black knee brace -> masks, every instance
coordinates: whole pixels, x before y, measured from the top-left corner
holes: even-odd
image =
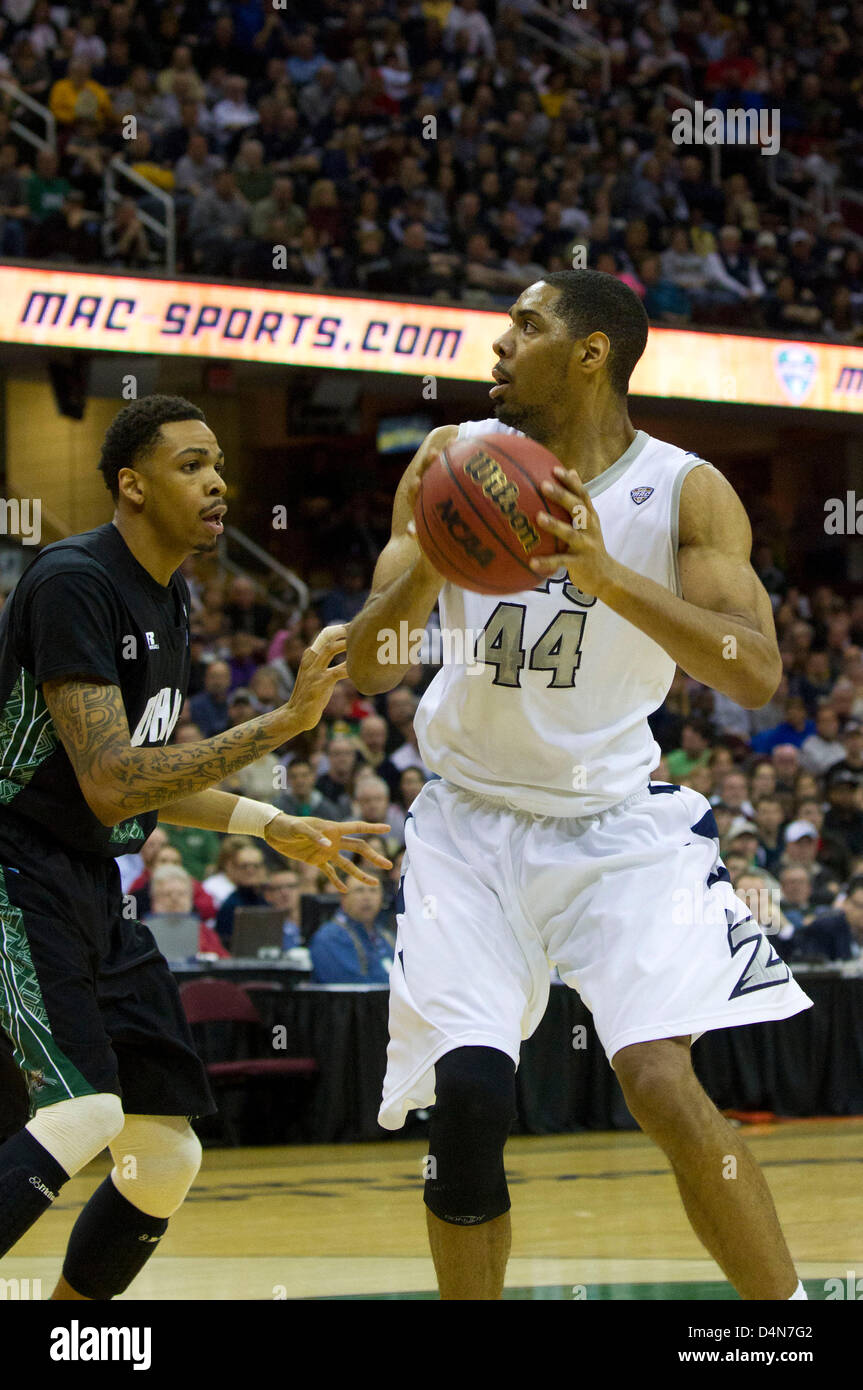
[[[430,1129],[424,1198],[426,1205],[440,1220],[461,1225],[477,1225],[492,1220],[509,1210],[510,1204],[503,1162],[503,1149],[515,1116],[515,1065],[506,1054],[492,1047],[461,1047],[445,1055],[436,1065],[436,1099]]]
[[[149,1259],[168,1227],[168,1220],[148,1215],[134,1206],[117,1190],[109,1176],[103,1182],[80,1213],[70,1236],[63,1268],[63,1277],[76,1292],[91,1300],[109,1300],[124,1292]]]

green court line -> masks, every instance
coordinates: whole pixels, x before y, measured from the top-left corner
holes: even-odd
[[[573,1285],[547,1285],[505,1288],[503,1300],[522,1301],[548,1300],[565,1301],[739,1301],[737,1294],[727,1282],[657,1282]],[[432,1301],[437,1299],[437,1293],[430,1291],[413,1291],[409,1292],[327,1296],[313,1301]],[[804,1281],[810,1299],[824,1298],[823,1281]]]

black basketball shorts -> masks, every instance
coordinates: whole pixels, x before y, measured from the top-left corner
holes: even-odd
[[[147,926],[124,915],[119,870],[113,858],[68,852],[37,826],[26,825],[0,810],[0,1029],[5,1035],[7,1065],[10,1051],[28,1086],[30,1111],[65,1100],[94,1093],[117,1093],[127,1114],[206,1116],[216,1109],[204,1066],[196,1053],[174,979]]]

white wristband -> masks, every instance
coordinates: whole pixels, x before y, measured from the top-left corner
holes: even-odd
[[[262,838],[266,827],[280,812],[278,808],[246,797],[239,797],[229,820],[228,834],[242,834]]]

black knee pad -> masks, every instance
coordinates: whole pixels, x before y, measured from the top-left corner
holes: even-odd
[[[515,1065],[506,1054],[495,1048],[475,1046],[455,1049],[436,1063],[436,1099],[430,1129],[424,1198],[426,1205],[440,1220],[459,1225],[477,1225],[494,1219],[510,1209],[503,1159],[503,1149],[515,1118]]]

